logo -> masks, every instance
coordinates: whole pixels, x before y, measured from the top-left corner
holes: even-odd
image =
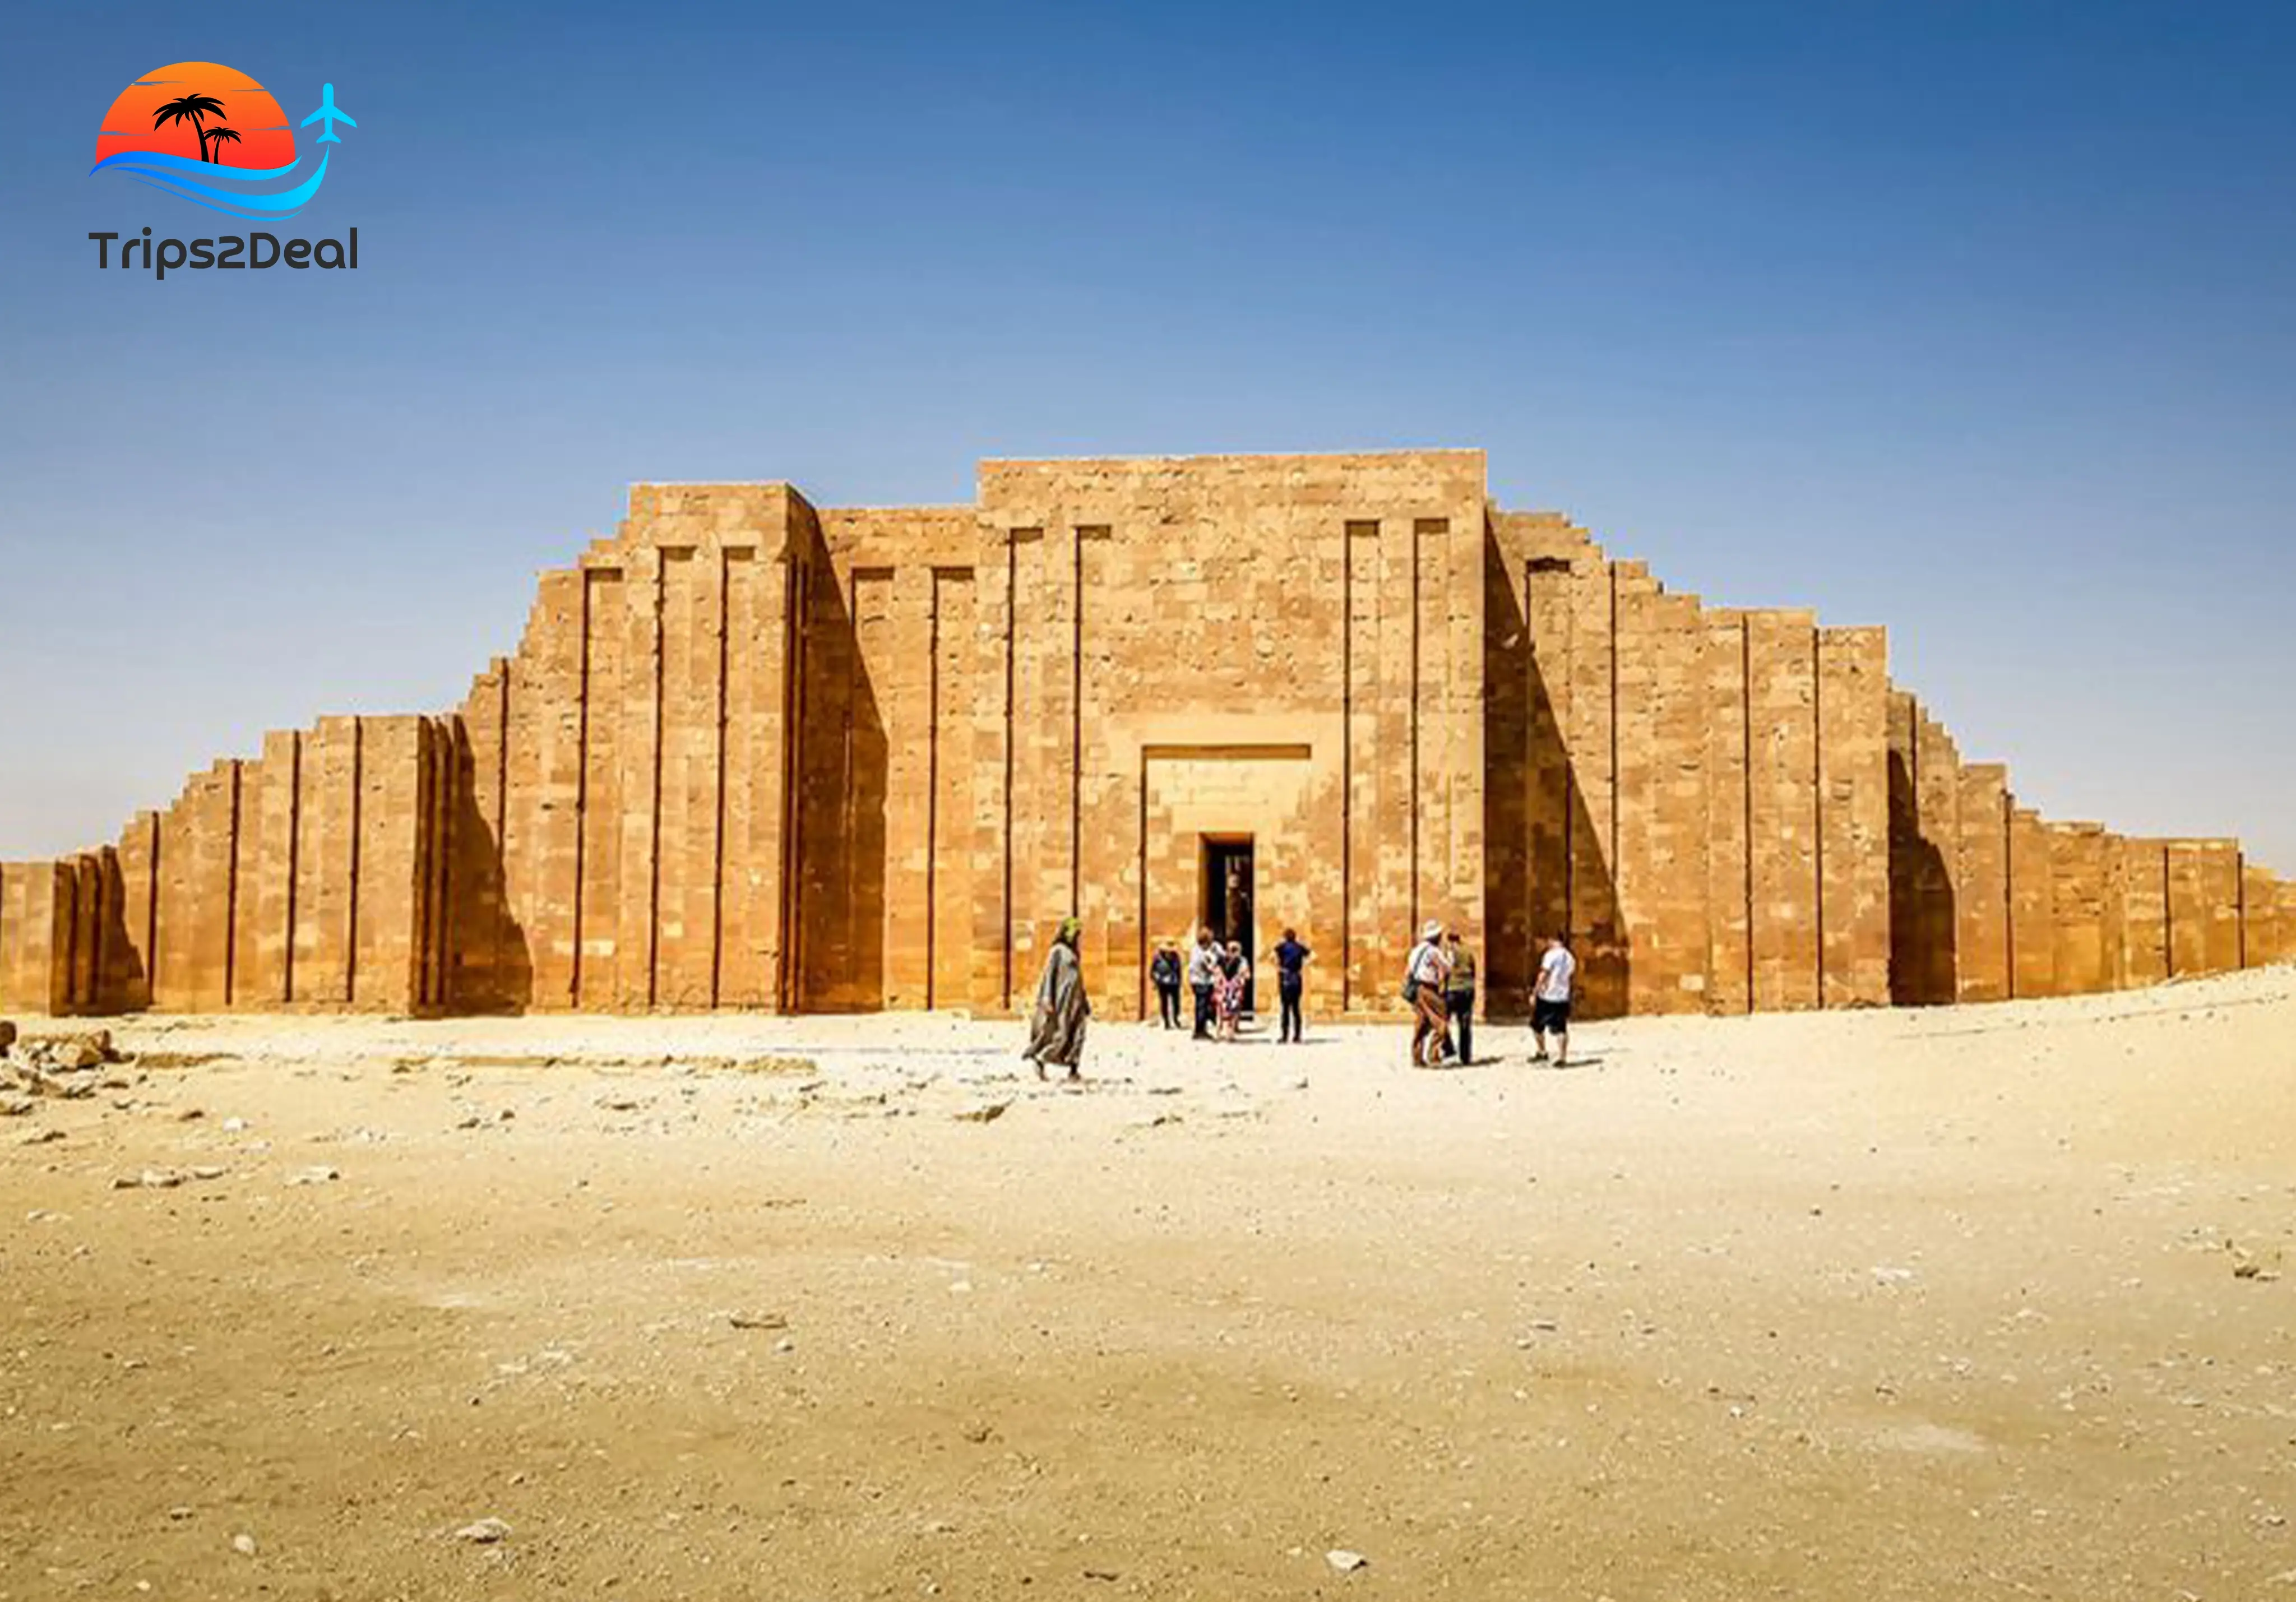
[[[99,129],[95,173],[118,172],[226,214],[258,220],[283,219],[297,213],[316,195],[325,177],[332,152],[320,148],[316,168],[292,184],[303,164],[296,151],[295,136],[278,102],[254,79],[233,69],[210,62],[182,62],[157,70],[134,82],[115,99]],[[324,124],[316,145],[340,144],[334,124],[356,128],[356,121],[335,106],[332,83],[324,86],[320,104],[299,125]]]
[[[220,63],[178,62],[145,74],[119,93],[102,120],[92,175],[117,174],[227,216],[259,222],[291,218],[316,198],[326,178],[333,150],[343,144],[336,127],[357,128],[357,120],[336,105],[332,83],[324,84],[316,108],[291,127],[278,101],[252,78]],[[118,264],[147,267],[162,280],[170,268],[222,267],[357,267],[357,228],[349,229],[348,248],[338,239],[281,241],[266,232],[198,240],[153,239],[148,227],[119,246]],[[297,152],[296,129],[319,127],[310,160]],[[99,267],[111,266],[111,243],[119,234],[90,234],[99,246]]]

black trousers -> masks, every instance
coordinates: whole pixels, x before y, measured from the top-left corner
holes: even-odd
[[[1445,1000],[1449,1017],[1456,1023],[1456,1046],[1458,1061],[1464,1065],[1472,1060],[1472,1033],[1475,992],[1472,990],[1446,992]]]
[[[1179,999],[1179,988],[1177,983],[1172,984],[1158,983],[1157,988],[1160,1005],[1160,1020],[1164,1028],[1176,1028],[1179,1026],[1181,1016]]]
[[[1197,1039],[1210,1038],[1212,1015],[1212,987],[1207,984],[1199,984],[1192,987],[1193,994],[1193,1034]]]
[[[1303,1038],[1301,1006],[1303,986],[1301,982],[1279,980],[1279,996],[1281,1016],[1280,1039],[1283,1041],[1297,1041]]]

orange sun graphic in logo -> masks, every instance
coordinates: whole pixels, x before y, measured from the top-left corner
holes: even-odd
[[[291,167],[297,160],[294,134],[278,103],[259,83],[234,69],[211,62],[179,62],[148,72],[119,94],[102,121],[96,151],[97,162],[129,152],[160,152],[226,167],[263,171]]]

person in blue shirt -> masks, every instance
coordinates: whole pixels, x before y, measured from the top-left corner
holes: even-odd
[[[1281,1009],[1281,1041],[1297,1043],[1303,1039],[1301,1002],[1304,983],[1303,966],[1312,955],[1311,949],[1300,941],[1294,929],[1287,927],[1273,953],[1278,968],[1279,996]]]

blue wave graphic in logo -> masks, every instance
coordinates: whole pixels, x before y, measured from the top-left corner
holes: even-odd
[[[253,184],[284,178],[302,166],[301,159],[271,170],[231,168],[163,152],[130,151],[104,159],[91,169],[91,174],[117,169],[129,177],[201,205],[231,215],[253,220],[280,220],[292,216],[316,197],[324,177],[330,152],[321,152],[317,167],[306,180],[294,187],[269,192],[241,192],[217,187],[204,179],[219,179],[236,184]]]

